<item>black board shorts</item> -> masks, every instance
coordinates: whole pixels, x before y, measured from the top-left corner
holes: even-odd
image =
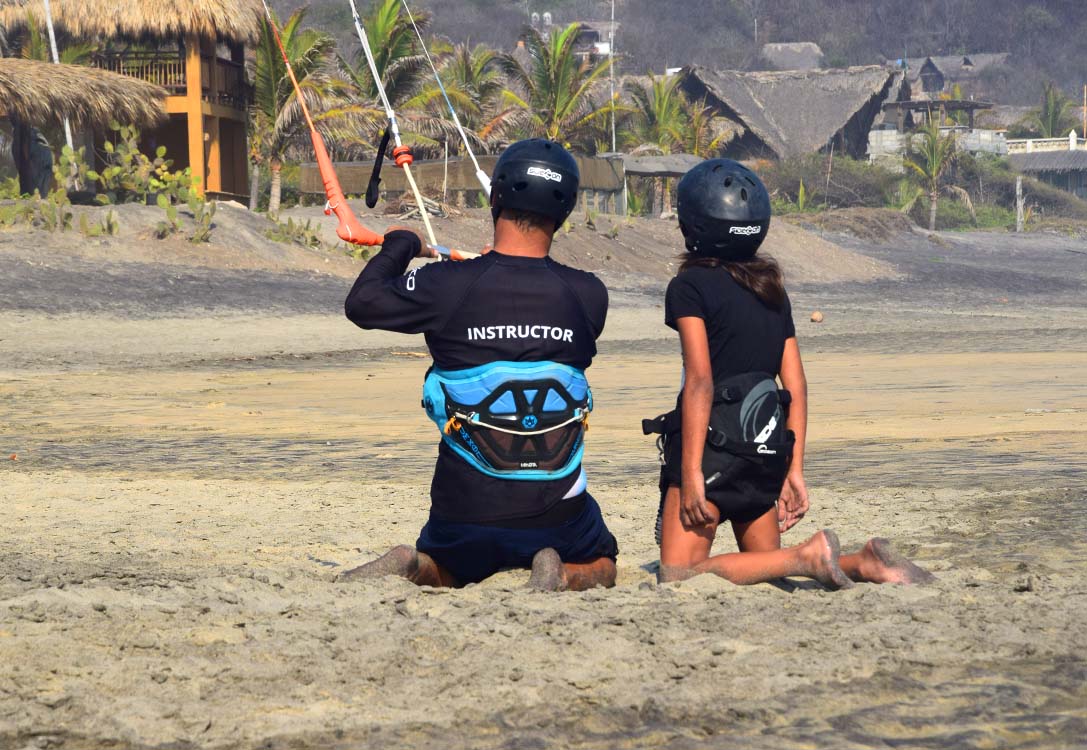
[[[706,491],[706,499],[718,508],[721,522],[749,523],[773,509],[780,495],[787,472],[787,465],[768,465],[744,460],[736,462],[735,469],[727,476],[718,481]],[[661,509],[669,487],[682,487],[681,472],[682,441],[678,432],[666,437],[659,483]]]
[[[531,567],[533,556],[544,548],[555,548],[563,562],[572,563],[588,562],[601,557],[616,559],[619,550],[615,538],[606,526],[597,502],[586,492],[571,501],[580,504],[580,510],[565,522],[544,527],[515,528],[454,522],[431,517],[421,531],[415,549],[428,555],[453,575],[459,584],[476,583],[503,569]]]

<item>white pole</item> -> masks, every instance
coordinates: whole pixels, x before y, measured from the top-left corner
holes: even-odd
[[[617,151],[615,113],[614,58],[615,36],[615,0],[611,0],[611,21],[609,43],[609,78],[611,101],[611,149],[613,153]]]
[[[51,9],[49,0],[44,0],[45,15],[53,62],[59,64],[59,56],[55,36],[51,13]],[[73,140],[70,125],[67,116],[64,120],[64,127],[67,146],[74,150]]]

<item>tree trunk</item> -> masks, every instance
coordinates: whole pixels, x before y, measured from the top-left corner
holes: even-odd
[[[277,159],[272,159],[269,163],[271,176],[270,185],[270,192],[268,214],[270,217],[277,218],[279,213],[281,198],[281,173],[282,163]]]
[[[254,161],[251,168],[249,209],[252,213],[258,211],[259,201],[260,175],[261,173],[259,163]]]
[[[938,192],[934,191],[929,194],[930,201],[929,212],[929,231],[935,231],[936,229],[937,206],[938,196]]]

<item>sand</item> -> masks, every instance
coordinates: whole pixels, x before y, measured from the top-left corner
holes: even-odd
[[[116,290],[169,277],[178,264],[134,258],[101,271],[87,258],[79,285],[61,273],[39,275],[39,294],[19,296],[12,275],[0,273],[0,424],[0,747],[542,748],[1081,747],[1087,734],[1087,519],[1087,318],[1082,303],[1087,267],[1061,238],[899,234],[880,244],[829,234],[827,244],[892,270],[872,279],[799,283],[792,292],[813,398],[809,474],[814,508],[786,539],[800,541],[819,527],[835,528],[850,551],[877,534],[937,574],[937,584],[915,588],[861,586],[834,594],[802,581],[739,588],[709,575],[662,587],[654,583],[655,450],[636,426],[674,399],[679,364],[649,275],[616,274],[613,311],[591,377],[597,397],[586,463],[592,488],[622,548],[616,589],[552,595],[524,591],[527,571],[511,571],[458,591],[417,588],[399,580],[339,585],[334,575],[398,543],[411,542],[424,520],[436,435],[417,404],[425,364],[418,339],[359,332],[331,308],[347,277],[268,268],[213,274],[192,260],[182,304]],[[35,254],[8,244],[0,253],[6,269],[26,267]],[[819,325],[804,322],[816,307],[827,315]]]

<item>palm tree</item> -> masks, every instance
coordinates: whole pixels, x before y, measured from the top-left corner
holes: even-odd
[[[624,131],[624,143],[635,152],[651,151],[664,154],[683,149],[689,123],[686,100],[678,86],[680,80],[679,76],[657,77],[651,73],[649,86],[635,82],[628,82],[625,88],[633,103],[633,110],[628,126]]]
[[[687,104],[687,111],[688,121],[685,131],[685,148],[688,153],[708,159],[718,153],[723,145],[733,136],[732,132],[718,126],[723,120],[718,115],[715,109],[707,104],[704,98],[701,102]]]
[[[379,75],[392,104],[397,105],[414,95],[428,68],[425,58],[417,45],[415,31],[406,15],[401,15],[401,0],[378,0],[363,21]],[[364,51],[360,47],[355,53],[352,65],[341,58],[341,62],[350,79],[364,98],[376,101],[379,97],[378,88],[373,79]],[[422,32],[430,25],[431,14],[425,10],[414,13],[416,24]]]
[[[941,179],[954,162],[956,155],[956,142],[953,134],[941,135],[937,118],[930,113],[927,126],[920,132],[921,141],[919,146],[915,144],[911,147],[910,152],[904,160],[904,165],[908,170],[912,170],[921,181],[929,196],[929,231],[935,231],[937,206],[941,185]]]
[[[482,44],[473,47],[466,44],[451,46],[434,43],[431,47],[431,53],[450,101],[471,140],[482,143],[481,132],[491,133],[504,119],[500,101],[506,82],[502,69],[500,56],[496,51]],[[439,120],[447,117],[447,106],[437,82],[431,75],[423,80],[414,94],[400,104],[407,117],[417,124],[422,113]]]
[[[259,41],[255,49],[254,76],[254,103],[251,110],[252,145],[251,156],[253,162],[250,207],[254,209],[259,185],[259,166],[262,161],[267,161],[271,176],[269,214],[274,215],[279,211],[281,195],[281,169],[285,154],[306,132],[293,86],[269,21],[263,17]],[[309,106],[323,102],[337,90],[337,83],[324,73],[336,47],[333,38],[315,30],[300,28],[307,9],[297,9],[281,27],[273,14],[272,22],[276,23],[288,58]]]
[[[1043,85],[1043,94],[1040,108],[1032,114],[1040,129],[1043,138],[1058,138],[1066,135],[1071,127],[1070,106],[1069,100],[1052,82],[1048,82]]]
[[[26,30],[26,37],[23,41],[20,53],[22,58],[48,62],[53,61],[49,44],[47,37],[38,26],[35,16],[29,12]],[[60,62],[70,64],[83,64],[98,47],[97,43],[89,42],[82,42],[59,49],[58,56]]]
[[[530,26],[524,30],[524,39],[530,62],[527,70],[511,57],[505,58],[507,70],[520,92],[507,91],[502,95],[505,104],[522,110],[510,122],[526,136],[541,136],[570,143],[586,140],[593,122],[608,116],[614,105],[613,101],[601,107],[590,96],[592,88],[609,70],[612,60],[606,59],[593,64],[588,57],[579,56],[574,49],[580,25],[574,23],[561,30],[556,30],[546,37]]]

